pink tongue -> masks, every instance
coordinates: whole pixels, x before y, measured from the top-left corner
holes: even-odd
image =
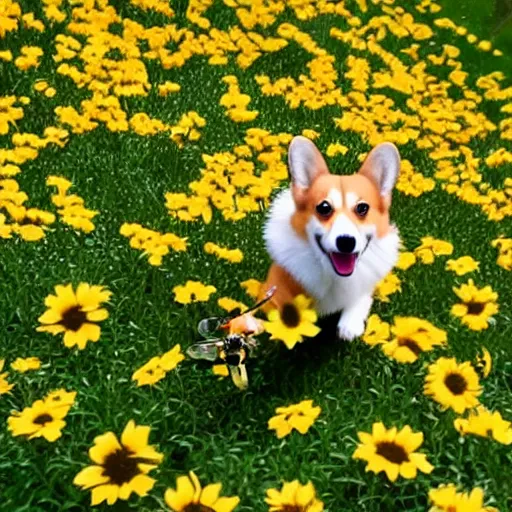
[[[338,273],[343,275],[347,275],[352,273],[354,269],[357,257],[356,254],[352,254],[334,253],[334,252],[330,254],[332,262],[335,268]]]

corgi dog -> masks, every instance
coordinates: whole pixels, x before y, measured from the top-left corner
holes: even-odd
[[[316,310],[320,317],[341,312],[337,328],[338,338],[352,340],[362,335],[372,304],[375,287],[393,268],[398,259],[400,243],[398,229],[389,220],[392,192],[400,170],[400,154],[392,143],[380,143],[368,155],[357,173],[343,176],[331,174],[321,153],[312,141],[302,136],[296,136],[289,145],[288,160],[291,186],[277,195],[272,204],[264,229],[264,237],[268,253],[273,261],[262,291],[277,286],[271,304],[279,310],[299,294],[304,293],[314,299]]]

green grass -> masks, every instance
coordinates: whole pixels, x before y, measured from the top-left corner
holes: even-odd
[[[427,510],[428,489],[450,481],[466,488],[483,487],[490,504],[504,512],[511,509],[512,456],[509,449],[491,440],[468,436],[461,439],[453,427],[454,412],[441,412],[437,404],[423,395],[424,365],[437,359],[442,351],[426,352],[415,365],[401,365],[359,341],[349,344],[329,339],[301,344],[291,352],[281,347],[268,351],[249,366],[251,389],[240,394],[228,380],[217,381],[207,365],[187,360],[153,388],[135,386],[130,377],[139,366],[178,343],[185,349],[197,339],[196,324],[201,318],[221,313],[214,299],[224,295],[249,302],[238,283],[252,277],[264,280],[270,262],[261,239],[264,210],[236,223],[226,223],[216,211],[211,224],[180,222],[168,216],[163,193],[185,191],[189,182],[200,177],[201,155],[230,150],[242,140],[249,125],[298,135],[305,127],[322,133],[317,145],[324,151],[331,142],[340,141],[351,148],[347,156],[328,160],[337,173],[350,173],[357,168],[356,155],[370,148],[357,134],[338,130],[331,119],[342,115],[339,108],[289,110],[281,97],[262,97],[253,77],[264,72],[274,78],[304,74],[309,55],[293,43],[285,51],[265,55],[244,72],[231,60],[226,67],[207,66],[205,58],[195,57],[182,68],[167,70],[148,60],[148,73],[154,89],[148,97],[122,98],[121,103],[130,116],[141,111],[172,124],[186,111],[195,110],[208,121],[198,142],[178,149],[165,134],[144,138],[132,132],[112,134],[102,126],[84,135],[71,135],[65,148],[48,147],[16,177],[31,206],[55,212],[45,180],[49,174],[68,177],[88,207],[100,211],[93,234],[79,234],[57,221],[42,241],[0,240],[0,355],[8,366],[16,357],[39,356],[43,369],[21,375],[9,370],[9,381],[17,384],[10,394],[0,396],[0,510],[8,512],[73,511],[90,510],[90,494],[72,485],[73,476],[89,463],[87,452],[96,436],[110,430],[120,434],[129,419],[152,427],[150,440],[166,457],[153,475],[158,481],[148,497],[96,507],[100,510],[162,511],[164,489],[175,486],[175,478],[193,469],[204,483],[222,481],[224,494],[241,496],[240,512],[265,512],[265,490],[294,479],[311,480],[329,512]],[[497,252],[489,243],[500,234],[512,234],[511,221],[490,222],[479,209],[443,192],[439,186],[417,199],[395,192],[392,214],[407,248],[414,249],[427,234],[454,243],[454,256],[470,255],[480,262],[480,270],[474,277],[478,286],[489,285],[499,294],[500,312],[491,328],[476,334],[448,313],[456,300],[451,287],[467,281],[443,270],[447,257],[438,257],[432,266],[418,264],[400,274],[403,292],[392,295],[389,303],[375,303],[373,311],[389,322],[396,315],[417,315],[448,331],[448,355],[472,362],[483,345],[492,353],[495,367],[484,383],[483,403],[512,421],[512,292],[510,273],[496,265]],[[57,123],[53,110],[57,105],[77,105],[91,94],[55,72],[53,39],[66,25],[48,25],[44,34],[21,30],[0,39],[0,50],[11,48],[16,55],[23,44],[39,45],[46,51],[40,68],[23,73],[0,60],[0,95],[28,95],[32,100],[22,120],[5,136],[0,136],[0,147],[11,147],[10,136],[16,131],[42,134],[45,127]],[[44,300],[56,284],[83,282],[106,285],[113,293],[99,342],[81,351],[66,349],[60,338],[36,332],[37,318],[44,312]],[[365,463],[351,459],[359,431],[369,431],[376,420],[399,427],[407,424],[426,435],[422,449],[436,469],[432,474],[390,484],[381,474],[365,473]],[[77,402],[68,415],[62,437],[54,443],[12,437],[7,428],[7,417],[58,387],[78,391]],[[492,41],[506,53],[500,60],[483,53],[449,32],[436,29],[432,47],[424,41],[421,56],[449,42],[460,48],[471,86],[479,75],[498,69],[509,70],[512,56],[510,25],[502,26]],[[118,233],[123,222],[137,222],[153,229],[188,237],[189,251],[165,256],[162,267],[153,267]],[[307,435],[294,433],[280,442],[266,426],[276,407],[310,398],[323,409],[320,417]],[[288,9],[273,26],[261,32],[273,35],[279,22],[294,22],[337,59],[340,88],[349,89],[343,74],[349,47],[328,36],[331,25],[347,29],[346,21],[330,15],[301,23]],[[242,92],[249,94],[260,117],[246,126],[234,124],[217,103],[228,88],[220,80],[226,74],[238,75]],[[448,16],[482,38],[490,37],[495,26],[490,9],[480,0],[442,3]],[[208,303],[182,306],[173,302],[172,288],[190,278],[217,286],[218,294]],[[236,265],[217,261],[201,249],[207,240],[244,251],[244,261]],[[111,2],[122,16],[136,19],[147,27],[166,23],[165,17],[118,2]],[[429,155],[410,144],[400,150],[418,171],[432,176],[435,166]],[[220,2],[206,12],[213,26],[225,29],[238,22],[233,12]],[[512,146],[493,135],[470,144],[478,157],[486,157],[493,148]],[[44,78],[57,87],[58,95],[49,100],[31,90],[35,79]],[[155,87],[167,79],[181,83],[181,92],[162,100]],[[512,175],[510,166],[481,170],[489,182]],[[504,117],[493,103],[486,102],[480,107],[495,123]],[[185,19],[186,2],[172,2],[180,25],[194,27]],[[387,38],[382,44],[392,52],[413,42]],[[409,2],[402,3],[419,20],[431,24],[434,17],[417,13]],[[373,5],[362,21],[380,12]],[[31,10],[32,2],[22,2],[23,12]],[[404,101],[399,93],[388,92],[397,102]],[[36,17],[44,20],[41,7],[36,7]],[[353,12],[358,12],[355,2],[346,3]]]

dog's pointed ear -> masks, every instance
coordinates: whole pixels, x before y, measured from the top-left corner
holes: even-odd
[[[387,206],[389,206],[391,202],[392,191],[396,183],[400,170],[400,157],[399,152],[394,144],[387,142],[378,145],[370,151],[358,173],[364,175],[373,181],[379,188],[380,194]]]
[[[314,143],[308,138],[301,136],[295,136],[290,144],[288,154],[289,171],[291,179],[294,198],[298,202],[318,175],[329,173],[326,163],[322,155]]]

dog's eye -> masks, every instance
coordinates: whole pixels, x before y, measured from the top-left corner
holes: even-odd
[[[370,208],[368,204],[363,202],[361,202],[357,204],[355,210],[358,216],[363,217],[364,217],[368,214],[369,208]]]
[[[331,216],[333,212],[333,209],[329,202],[324,200],[316,206],[316,210],[318,214],[322,217],[327,218]]]

